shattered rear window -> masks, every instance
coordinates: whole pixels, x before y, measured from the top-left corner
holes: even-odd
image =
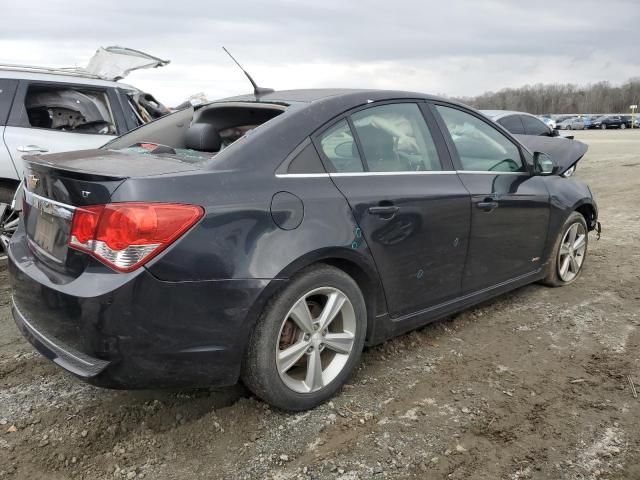
[[[205,152],[183,148],[175,148],[153,143],[140,143],[122,150],[131,153],[149,155],[166,156],[177,159],[186,163],[199,163],[209,160],[215,156],[217,152]]]

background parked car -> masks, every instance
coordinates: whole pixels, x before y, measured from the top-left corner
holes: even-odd
[[[618,115],[607,115],[596,118],[593,122],[593,127],[603,129],[611,128],[615,128],[626,129],[627,125],[623,118]]]
[[[566,115],[554,115],[553,118],[556,122],[556,128],[559,129],[560,129],[559,125],[562,121],[576,117],[576,114],[572,114],[570,115],[564,114]]]
[[[636,123],[635,118],[631,115],[621,115],[621,118],[625,126],[625,128],[631,128],[636,125]]]
[[[584,119],[577,117],[571,117],[573,118],[568,118],[564,120],[558,124],[558,129],[569,130],[581,130],[586,128]]]
[[[548,116],[538,116],[546,125],[553,129],[557,128],[556,127],[556,121],[550,117]]]
[[[523,112],[518,112],[502,110],[482,110],[481,112],[488,117],[508,130],[512,134],[543,136],[556,136],[556,132],[544,122],[536,116]]]

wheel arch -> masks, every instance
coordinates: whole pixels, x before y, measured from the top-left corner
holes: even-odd
[[[386,314],[387,310],[383,288],[376,268],[370,255],[352,249],[342,248],[328,248],[310,252],[295,260],[285,267],[261,294],[248,314],[248,330],[252,331],[262,312],[271,298],[289,283],[288,280],[308,267],[319,264],[324,264],[332,266],[341,270],[353,278],[362,292],[367,310],[367,330],[366,341],[373,338],[377,317]]]
[[[577,211],[579,213],[584,217],[588,227],[589,231],[595,230],[597,223],[597,210],[594,204],[587,200],[589,199],[585,199],[576,205],[575,204],[573,211]]]

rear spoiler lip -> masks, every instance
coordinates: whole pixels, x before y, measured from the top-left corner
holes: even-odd
[[[46,172],[53,170],[61,172],[67,177],[80,180],[103,181],[122,181],[132,177],[128,176],[120,176],[103,174],[81,169],[71,169],[46,160],[39,154],[32,155],[26,155],[22,157],[25,166],[37,171]]]

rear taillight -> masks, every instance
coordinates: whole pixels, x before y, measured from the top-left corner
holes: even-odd
[[[132,271],[147,262],[167,247],[198,221],[203,215],[203,208],[192,205],[156,203],[139,203],[135,202],[79,207],[74,211],[69,242],[71,248],[89,253],[99,260],[117,271],[126,272]]]

